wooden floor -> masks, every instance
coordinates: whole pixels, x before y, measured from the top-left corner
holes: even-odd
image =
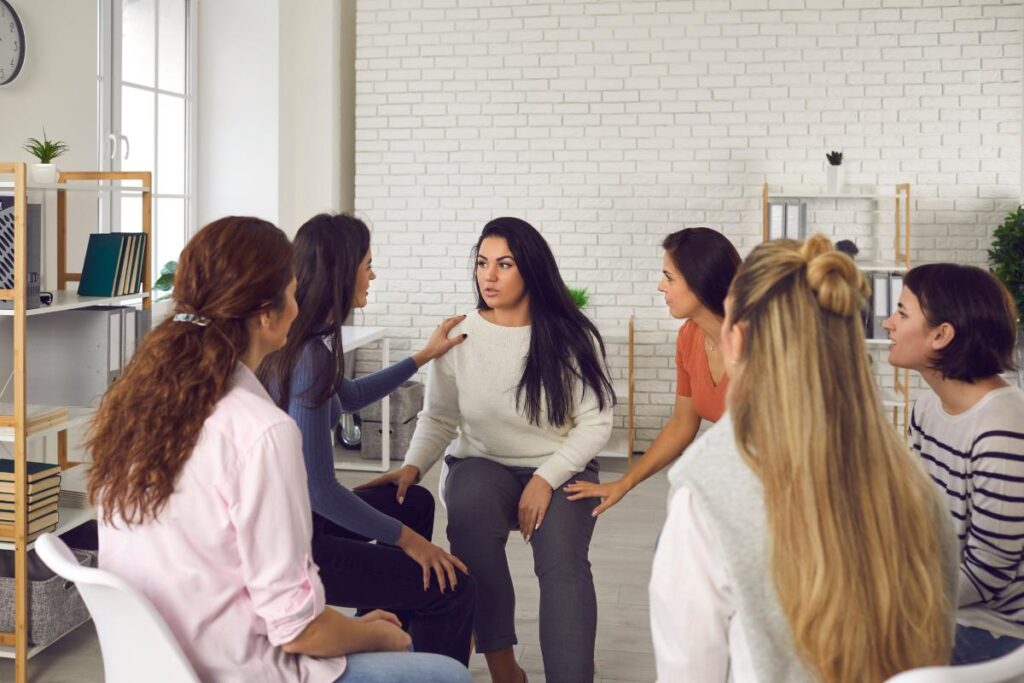
[[[655,671],[648,620],[647,589],[655,541],[664,519],[667,481],[663,472],[634,490],[624,501],[600,517],[591,548],[591,557],[596,583],[599,614],[596,661],[596,680],[636,683],[655,680]],[[94,628],[89,622],[29,661],[29,680],[35,683],[89,683],[102,681],[102,660]],[[538,590],[529,547],[513,535],[508,546],[508,554],[517,591],[518,656],[532,683],[544,681],[537,629]],[[470,667],[475,681],[489,681],[483,656],[475,655]],[[602,462],[602,480],[611,480],[625,466],[623,461]],[[341,481],[351,486],[371,478],[368,474],[344,471],[339,473]],[[13,681],[13,661],[0,659],[0,681]],[[434,539],[444,539],[445,516],[443,506],[438,507]],[[435,493],[439,468],[435,467],[425,480],[425,485]]]

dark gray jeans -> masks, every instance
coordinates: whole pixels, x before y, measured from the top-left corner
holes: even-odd
[[[515,593],[504,548],[510,532],[518,528],[518,504],[522,491],[534,472],[534,468],[510,467],[480,458],[448,458],[449,473],[445,486],[448,521],[447,531],[452,553],[461,559],[477,581],[477,604],[474,625],[477,651],[484,653],[503,649],[517,643],[515,628]],[[593,680],[597,613],[596,597],[588,554],[596,519],[591,515],[598,499],[570,503],[562,487],[555,491],[541,527],[531,537],[535,571],[540,587],[539,636],[547,681],[562,683],[585,683]],[[570,479],[597,483],[599,465],[594,459],[583,472]]]

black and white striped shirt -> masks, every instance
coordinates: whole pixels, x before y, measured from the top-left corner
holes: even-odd
[[[910,432],[912,445],[942,494],[951,513],[961,549],[958,623],[988,630],[996,634],[1024,638],[1024,394],[1014,386],[992,390],[963,414],[951,415],[943,409],[939,397],[930,390],[919,398],[912,413]]]

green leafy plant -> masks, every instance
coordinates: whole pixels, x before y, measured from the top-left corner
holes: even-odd
[[[175,272],[176,272],[177,261],[169,261],[163,267],[157,280],[152,287],[153,289],[164,293],[155,299],[159,301],[169,298],[173,289]]]
[[[827,152],[826,157],[829,163],[834,166],[838,166],[842,164],[842,160],[843,156],[842,152],[832,151],[828,153]]]
[[[577,308],[582,310],[589,304],[589,291],[585,288],[576,288],[570,287],[569,290],[571,296]]]
[[[69,146],[62,141],[52,141],[48,139],[44,126],[42,141],[35,138],[28,138],[22,148],[40,160],[39,163],[46,164],[52,163],[53,160],[69,151]]]
[[[1019,325],[1024,321],[1024,204],[1008,214],[1001,225],[995,229],[988,255],[991,271],[1007,286],[1017,305]]]

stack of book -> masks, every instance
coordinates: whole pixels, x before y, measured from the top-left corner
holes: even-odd
[[[28,496],[27,503],[28,521],[27,540],[31,541],[40,535],[54,530],[58,523],[58,503],[60,491],[60,465],[27,461]],[[10,459],[0,459],[0,524],[13,526],[15,519],[14,461]]]
[[[135,294],[140,291],[145,270],[147,234],[141,233],[116,232],[90,234],[78,289],[78,294],[82,296],[117,296]]]
[[[61,485],[59,503],[61,508],[67,509],[71,508],[84,509],[90,508],[88,496],[88,471],[89,465],[84,462],[63,471],[61,475]]]

